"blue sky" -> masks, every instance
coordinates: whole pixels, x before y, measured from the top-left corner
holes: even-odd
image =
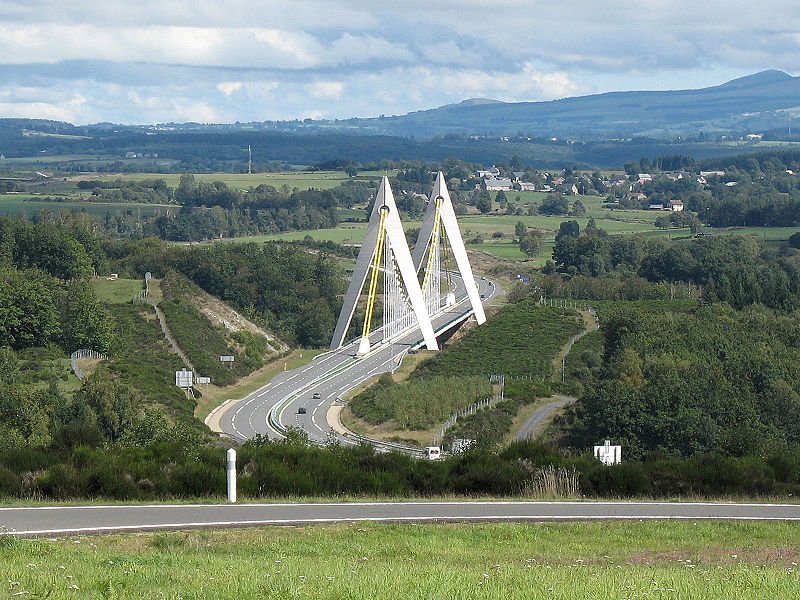
[[[697,88],[770,68],[781,69],[793,75],[800,62],[800,12],[792,1],[776,0],[743,3],[726,0],[561,0],[510,0],[500,3],[471,0],[404,1],[362,0],[192,0],[139,0],[130,3],[113,0],[4,0],[0,5],[0,117],[31,117],[63,120],[78,124],[108,121],[119,123],[219,122],[362,117],[407,113],[476,97],[513,101],[537,101],[616,90]]]

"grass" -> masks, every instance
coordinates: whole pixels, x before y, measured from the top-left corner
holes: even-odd
[[[292,171],[290,172],[269,172],[248,174],[244,173],[195,173],[194,177],[197,182],[203,181],[207,182],[222,181],[231,188],[240,189],[245,189],[263,184],[280,189],[285,185],[292,189],[296,187],[300,189],[329,189],[338,187],[349,177],[342,171]],[[171,174],[133,173],[131,174],[114,174],[102,177],[104,179],[130,181],[139,181],[147,179],[164,179],[169,187],[174,188],[178,186],[181,174]],[[363,177],[377,176],[377,174],[363,173]]]
[[[158,213],[162,214],[168,208],[174,209],[177,207],[152,204],[120,203],[104,203],[75,200],[67,200],[59,202],[41,200],[47,196],[28,194],[0,194],[0,214],[16,216],[23,214],[30,216],[44,210],[54,214],[58,214],[65,211],[84,211],[98,218],[103,218],[107,212],[136,211],[144,217],[148,217]]]
[[[99,301],[110,304],[123,304],[131,302],[133,297],[144,288],[143,279],[123,279],[109,280],[105,278],[97,278],[90,281],[92,287]]]
[[[799,526],[785,523],[641,522],[583,522],[579,523],[512,524],[386,525],[367,523],[295,527],[60,538],[51,540],[2,540],[4,590],[8,596],[63,598],[89,597],[106,598],[389,598],[393,600],[455,598],[527,599],[624,598],[800,598]]]

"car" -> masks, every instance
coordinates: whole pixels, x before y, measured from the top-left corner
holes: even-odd
[[[312,394],[312,399],[320,399],[321,397],[320,393],[315,392],[315,393]]]
[[[303,415],[307,412],[305,407],[299,407],[297,410],[297,414]]]

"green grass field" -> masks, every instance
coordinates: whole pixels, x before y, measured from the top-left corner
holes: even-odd
[[[704,599],[763,598],[787,600],[800,598],[800,527],[786,523],[644,522],[583,522],[579,523],[396,525],[365,523],[295,527],[56,538],[44,540],[0,538],[3,572],[2,587],[7,597],[223,599],[264,598],[425,600],[483,598],[492,600],[646,598]]]
[[[208,182],[221,181],[232,188],[243,189],[264,184],[280,189],[285,185],[291,189],[295,187],[302,189],[314,188],[319,189],[328,189],[340,186],[349,177],[342,171],[296,171],[291,172],[269,172],[248,174],[244,173],[194,173],[195,180]],[[134,174],[112,174],[99,177],[91,176],[86,179],[103,179],[108,180],[121,179],[125,181],[139,181],[149,179],[164,179],[169,187],[177,187],[181,174],[132,173]],[[358,174],[357,179],[367,179],[382,176],[384,172],[363,172]]]
[[[90,281],[92,287],[97,297],[101,302],[111,304],[121,304],[130,303],[134,295],[135,295],[143,289],[143,280],[139,279],[123,279],[109,280],[105,278],[97,278]]]
[[[148,216],[158,213],[162,213],[168,209],[176,210],[176,206],[170,206],[151,204],[140,204],[128,203],[122,204],[70,201],[57,202],[53,201],[43,201],[41,196],[30,194],[0,194],[0,215],[6,215],[17,216],[23,214],[30,216],[44,210],[54,214],[58,214],[64,211],[84,211],[96,217],[104,217],[108,211],[113,213],[127,210],[138,211],[143,216]]]

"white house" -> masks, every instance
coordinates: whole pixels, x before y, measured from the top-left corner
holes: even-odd
[[[669,209],[673,212],[679,212],[684,210],[684,203],[680,200],[672,200],[669,204]]]
[[[484,181],[485,189],[488,191],[510,191],[514,188],[512,182],[510,178],[498,178],[496,179],[485,179]]]

